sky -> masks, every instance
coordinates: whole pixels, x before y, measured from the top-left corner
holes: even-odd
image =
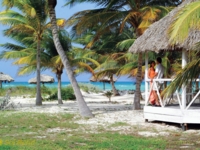
[[[63,7],[64,3],[65,5],[65,0],[59,0],[59,1],[56,7],[56,17],[59,18],[63,18],[67,19],[75,13],[82,10],[93,9],[97,8],[96,7],[96,5],[87,3],[80,4],[72,7],[67,6]],[[35,77],[36,75],[36,73],[34,73],[26,75],[21,76],[17,75],[17,74],[19,67],[20,66],[13,65],[14,60],[0,60],[0,72],[2,72],[6,74],[9,74],[13,79],[14,77],[15,82],[27,81],[31,78]],[[8,27],[1,25],[0,26],[0,44],[2,44],[8,42],[12,42],[12,40],[7,38],[2,35],[2,31]],[[89,81],[90,77],[91,79],[91,74],[87,73],[84,73],[77,76],[76,77],[77,81]],[[44,70],[46,71],[42,71],[41,74],[45,74],[53,76],[57,82],[56,75],[49,70]],[[62,75],[62,81],[69,81],[65,68],[64,71]],[[118,78],[117,82],[118,81],[132,81],[133,79],[128,78],[125,76]],[[0,47],[0,52],[4,49]],[[1,8],[0,10],[2,10]],[[69,31],[68,29],[67,31]]]

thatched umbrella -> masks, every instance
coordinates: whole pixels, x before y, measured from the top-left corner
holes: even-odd
[[[2,88],[2,82],[11,82],[15,80],[10,76],[1,72],[0,73],[0,88]]]
[[[129,52],[137,53],[138,52],[155,51],[157,52],[161,50],[174,50],[181,49],[190,50],[194,45],[196,43],[200,41],[200,31],[198,30],[191,30],[188,37],[187,38],[183,43],[175,43],[177,44],[173,46],[170,42],[169,39],[168,31],[169,27],[176,18],[175,17],[175,16],[179,10],[188,4],[192,2],[199,1],[197,0],[185,0],[182,4],[175,8],[167,15],[158,21],[154,23],[145,31],[143,35],[136,39],[133,45],[129,48]]]
[[[43,74],[41,75],[40,76],[40,82],[44,84],[45,83],[51,83],[55,82],[54,78],[48,75]],[[37,82],[37,77],[33,78],[32,78],[28,80],[28,83],[32,84],[36,84]]]
[[[99,82],[97,81],[102,82],[110,82],[110,78],[107,76],[97,78],[93,76],[90,78],[90,81],[95,82]],[[114,83],[117,79],[118,78],[113,78]]]
[[[104,89],[105,91],[105,83],[110,83],[111,80],[110,79],[108,76],[100,77],[98,77],[92,76],[90,79],[91,82],[103,82]],[[113,78],[113,81],[116,82],[117,80],[117,78]]]

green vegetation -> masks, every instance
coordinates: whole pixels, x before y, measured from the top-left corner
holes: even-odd
[[[35,87],[19,86],[15,86],[17,87],[8,88],[4,88],[0,89],[0,97],[1,97],[5,96],[7,91],[10,89],[11,89],[11,93],[10,96],[21,96],[25,98],[28,97],[35,97],[36,95],[36,89]],[[41,94],[43,98],[43,100],[57,100],[57,95],[58,91],[57,88],[50,88],[44,85],[45,86],[41,86]],[[71,85],[64,87],[61,89],[61,96],[63,100],[74,100],[76,99],[74,93],[73,89]],[[91,84],[86,84],[80,83],[82,84],[79,84],[81,90],[82,90],[86,92],[90,92],[97,93],[102,91],[97,87]]]
[[[64,67],[61,60],[60,54],[66,54],[65,60],[69,61],[65,69],[75,75],[86,72],[99,77],[108,76],[112,85],[112,91],[114,96],[118,94],[114,84],[113,77],[127,75],[130,77],[137,77],[134,101],[134,109],[140,109],[140,84],[144,68],[142,66],[144,63],[142,53],[136,54],[128,53],[128,50],[138,36],[143,34],[144,32],[151,24],[160,19],[170,12],[172,8],[184,2],[179,0],[169,1],[137,1],[127,0],[125,4],[120,1],[108,1],[104,3],[97,1],[89,0],[85,1],[75,0],[68,0],[65,5],[73,6],[85,2],[96,4],[98,7],[89,11],[85,10],[76,13],[67,20],[63,19],[57,19],[57,26],[59,26],[59,30],[56,29],[56,18],[53,26],[54,30],[59,34],[55,37],[51,32],[48,20],[54,16],[54,11],[47,12],[55,8],[56,0],[52,1],[39,1],[37,2],[32,0],[16,1],[3,0],[1,5],[3,9],[0,14],[1,18],[0,23],[9,26],[4,32],[4,35],[13,40],[18,44],[9,43],[5,43],[0,46],[6,49],[0,53],[0,59],[14,59],[14,64],[20,67],[18,74],[24,74],[34,72],[40,73],[39,65],[42,69],[51,69],[57,76],[60,82]],[[188,35],[190,28],[198,28],[199,15],[199,8],[200,2],[197,1],[192,3],[178,13],[179,18],[175,18],[170,28],[169,35],[172,43],[180,42],[184,40]],[[185,70],[179,74],[179,80],[175,80],[175,84],[171,89],[177,89],[176,83],[180,83],[179,87],[188,80],[191,81],[199,75],[199,52],[197,49],[197,59],[191,55],[189,59],[194,61],[186,66]],[[57,94],[59,103],[62,103],[62,99],[73,99],[76,94],[80,97],[78,84],[72,83],[74,88],[79,92],[73,94],[70,89],[64,91],[59,88],[57,93],[53,91],[43,88],[41,90],[43,99],[49,98],[55,99]],[[160,52],[157,54],[147,54],[151,60],[158,56],[162,56],[166,70],[166,75],[169,76],[177,71],[170,72],[175,65],[181,66],[174,61],[179,59],[179,55],[171,55],[165,52]],[[37,88],[36,105],[42,105],[39,83]],[[82,45],[84,49],[72,47],[71,43],[72,41]],[[64,26],[71,27],[71,35],[65,30]],[[53,36],[62,46],[54,45]],[[10,8],[16,8],[20,11],[16,12]],[[69,78],[74,79],[74,76],[68,76]],[[87,86],[83,89],[88,92]],[[60,93],[65,93],[61,97]],[[84,102],[83,97],[80,102]],[[5,5],[7,9],[3,10]],[[54,2],[53,6],[50,2]],[[58,56],[57,50],[60,52]],[[179,31],[184,31],[179,34]]]
[[[181,145],[194,143],[192,144],[197,147],[199,146],[194,139],[196,135],[194,135],[190,138],[185,138],[185,134],[170,133],[170,138],[166,137],[143,137],[138,135],[137,132],[146,131],[146,129],[138,128],[133,126],[131,130],[125,134],[119,134],[116,130],[115,132],[109,129],[118,126],[128,126],[128,124],[122,122],[114,124],[109,127],[103,127],[99,126],[94,132],[91,126],[87,125],[80,125],[74,122],[81,117],[76,117],[72,114],[56,114],[34,113],[26,113],[9,111],[5,111],[0,113],[1,122],[0,127],[0,150],[10,149],[19,150],[53,150],[57,149],[64,150],[69,150],[73,149],[76,150],[80,149],[86,150],[91,149],[97,150],[101,149],[108,150],[122,150],[126,149],[135,150],[153,150],[157,149],[161,150],[168,149],[178,149]]]
[[[67,86],[67,87],[61,89],[61,96],[63,100],[75,100],[76,99],[74,93],[73,88],[71,86]],[[52,93],[48,99],[49,100],[53,100],[57,99],[57,94],[58,96],[57,89],[52,90],[54,91],[53,94]]]
[[[7,91],[8,91],[10,88],[11,92],[10,96],[18,96],[27,97],[27,96],[31,97],[35,97],[36,93],[36,89],[34,87],[20,86],[14,86],[16,87],[8,88],[4,88],[0,89],[0,96],[5,96]]]
[[[129,125],[128,124],[124,122],[116,122],[109,127],[112,127],[125,126]]]
[[[140,109],[140,84],[142,77],[144,60],[142,54],[136,55],[131,53],[127,53],[129,48],[138,36],[143,34],[144,32],[151,24],[165,16],[173,7],[183,2],[179,0],[169,1],[135,1],[127,0],[127,4],[120,1],[110,1],[103,3],[91,0],[84,1],[74,0],[66,2],[66,5],[76,5],[85,2],[93,3],[97,5],[97,9],[81,11],[76,13],[67,20],[63,19],[58,19],[57,25],[61,27],[67,26],[72,28],[72,36],[68,34],[64,28],[59,28],[57,40],[61,42],[63,54],[66,52],[67,57],[64,59],[69,60],[68,68],[73,68],[69,71],[76,75],[84,72],[88,72],[96,76],[108,76],[112,85],[112,89],[113,95],[117,95],[114,85],[113,76],[127,75],[130,77],[135,77],[137,72],[137,79],[134,100],[134,109]],[[6,6],[6,10],[3,9],[0,14],[2,16],[0,22],[8,27],[4,32],[4,35],[13,40],[18,44],[8,43],[0,44],[4,49],[0,55],[0,59],[14,59],[14,64],[20,67],[18,74],[29,73],[33,71],[41,72],[38,68],[51,69],[55,72],[60,82],[64,67],[56,49],[53,40],[53,36],[49,24],[49,12],[51,5],[47,5],[46,1],[31,1],[33,0],[15,1],[3,0],[1,6]],[[191,28],[198,28],[199,16],[198,18],[200,2],[198,1],[190,4],[176,14],[174,20],[169,29],[169,37],[173,43],[182,42],[187,38]],[[193,60],[178,74],[179,79],[174,80],[172,86],[168,86],[168,91],[171,90],[173,92],[184,84],[199,76],[199,68],[200,64],[198,43],[196,53],[188,55],[189,60]],[[28,96],[36,96],[36,104],[41,105],[41,95],[43,99],[58,99],[58,101],[64,99],[75,99],[72,89],[60,89],[56,92],[44,87],[41,88],[41,94],[39,85],[37,85],[37,93],[35,89]],[[173,53],[173,57],[165,52],[158,52],[165,62],[166,73],[172,69],[180,56]],[[70,47],[72,41],[82,45],[85,50]],[[24,89],[17,94],[22,95],[28,90]],[[89,92],[88,87],[83,87],[84,91]],[[1,95],[5,95],[6,91],[2,90]],[[195,90],[199,90],[198,82]],[[156,57],[157,54],[150,56],[150,58]],[[112,96],[107,93],[109,100]],[[79,90],[79,87],[73,86],[75,88]],[[16,7],[19,11],[15,11]],[[181,17],[176,18],[177,15]],[[79,92],[77,95],[81,95]]]
[[[61,96],[63,100],[74,100],[76,99],[73,89],[71,85],[70,85],[66,87],[63,87],[61,90]],[[92,92],[97,93],[101,91],[100,89],[99,89],[95,86],[91,84],[86,84],[80,83],[82,84],[79,84],[80,89],[84,91],[90,93],[88,92]],[[51,91],[52,94],[48,97],[48,100],[53,100],[57,99],[57,90],[56,88],[52,88]]]

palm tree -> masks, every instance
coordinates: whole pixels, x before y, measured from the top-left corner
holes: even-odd
[[[52,32],[55,46],[56,46],[57,51],[60,56],[66,70],[70,81],[72,85],[74,91],[78,104],[79,109],[81,116],[86,117],[93,117],[93,115],[90,110],[85,101],[79,87],[77,82],[74,76],[74,74],[69,61],[64,51],[59,39],[57,26],[56,23],[56,16],[55,9],[54,9],[57,3],[57,0],[48,0],[48,4],[50,17],[52,26]]]
[[[8,8],[13,7],[17,9],[17,11],[11,10],[7,10],[0,13],[1,18],[0,21],[1,23],[6,25],[10,25],[10,28],[4,34],[8,35],[13,33],[20,34],[24,31],[29,37],[32,36],[37,44],[37,56],[36,54],[37,66],[36,68],[37,72],[37,90],[36,101],[36,105],[42,105],[41,91],[40,86],[40,69],[41,63],[40,65],[41,57],[40,59],[41,51],[41,43],[43,36],[44,31],[50,27],[50,23],[47,23],[48,15],[48,9],[47,4],[45,0],[35,1],[28,1],[24,0],[24,1],[15,0],[13,1],[9,0],[5,0],[1,2],[4,7],[6,5]],[[62,26],[63,26],[64,21],[63,19],[59,21],[61,27]]]
[[[64,66],[57,52],[54,44],[51,30],[47,30],[44,36],[43,42],[42,43],[42,47],[46,50],[42,53],[45,54],[46,58],[42,60],[42,68],[44,68],[51,69],[56,75],[58,82],[58,104],[63,104],[61,94],[61,77],[63,72]],[[72,47],[71,46],[71,41],[69,37],[69,35],[65,30],[61,29],[59,29],[59,38],[62,45],[66,53],[70,51]]]
[[[37,42],[37,82],[37,88],[36,105],[42,105],[41,91],[40,88],[40,48],[41,36],[41,32],[40,28],[43,29],[44,27],[44,23],[46,20],[46,16],[44,10],[46,9],[42,8],[41,7],[41,6],[44,7],[44,4],[42,3],[38,6],[39,3],[28,3],[27,1],[27,6],[29,7],[24,8],[25,5],[19,1],[16,1],[16,5],[12,5],[17,8],[21,11],[21,14],[12,10],[9,10],[1,12],[0,15],[2,16],[0,21],[4,24],[10,24],[11,26],[9,30],[8,29],[6,34],[9,34],[13,32],[21,32],[22,30],[28,34],[30,34],[35,35],[35,39]],[[40,17],[39,17],[38,13],[43,14],[45,15]],[[7,16],[5,17],[3,19],[3,16]],[[32,8],[32,12],[30,11]],[[43,27],[43,28],[41,27],[42,25]],[[37,11],[36,9],[37,7]]]
[[[114,82],[114,77],[120,68],[121,67],[123,66],[125,61],[121,61],[121,59],[119,59],[128,49],[128,45],[134,44],[133,43],[133,39],[127,39],[127,37],[127,36],[131,38],[132,34],[130,31],[130,29],[125,28],[122,33],[118,34],[116,30],[112,30],[109,32],[101,36],[98,41],[97,41],[91,46],[91,50],[97,52],[95,53],[101,54],[101,58],[104,58],[100,60],[99,61],[100,65],[95,69],[95,75],[97,78],[108,77],[110,78],[110,82],[112,86],[113,95],[119,95],[119,94],[115,87]],[[117,44],[120,43],[118,42],[123,40],[126,39],[128,40],[122,42],[127,45],[123,48],[119,46],[118,48]],[[95,35],[90,33],[92,31],[88,30],[90,31],[89,34],[88,33],[84,33],[84,37],[88,37],[86,36],[89,35],[91,37]],[[86,42],[83,40],[79,38],[78,38],[82,43],[83,44],[87,44],[87,40]],[[94,30],[93,33],[95,33]]]
[[[124,59],[119,59],[119,57],[123,56],[126,51],[127,53],[128,48],[133,44],[134,40],[132,32],[131,33],[132,29],[125,28],[122,33],[119,34],[117,30],[112,30],[109,32],[105,34],[101,35],[101,36],[98,41],[97,41],[91,45],[91,51],[95,51],[97,53],[101,55],[98,60],[96,59],[100,64],[95,69],[95,74],[93,74],[96,78],[109,77],[112,87],[113,93],[114,95],[118,95],[118,93],[115,87],[114,83],[113,78],[121,67],[123,66],[126,61],[123,61],[127,58],[124,57]],[[88,44],[95,35],[95,26],[94,29],[89,29],[84,33],[80,36],[74,35],[74,42],[81,44],[84,46]],[[122,74],[118,74],[119,76]]]
[[[12,34],[8,35],[11,36],[14,41],[19,44],[6,43],[1,45],[0,46],[5,48],[7,50],[3,52],[0,54],[1,58],[9,59],[13,59],[17,60],[13,63],[21,66],[18,73],[19,75],[23,75],[27,73],[31,73],[36,70],[36,55],[34,47],[35,46],[30,44],[33,43],[33,39],[28,38],[29,40],[28,42],[24,39],[28,37],[26,36],[28,35],[20,36],[20,38],[18,33],[16,37]],[[71,41],[70,41],[68,33],[64,30],[59,30],[59,38],[63,46],[73,68],[73,71],[75,75],[85,72],[88,72],[94,74],[94,69],[92,68],[95,68],[100,65],[96,60],[97,59],[98,60],[99,55],[97,55],[94,51],[88,50],[84,50],[77,48],[71,48]],[[61,76],[63,72],[64,67],[60,58],[53,43],[52,34],[50,30],[47,30],[44,35],[43,41],[41,43],[41,47],[43,50],[41,53],[41,68],[42,70],[47,69],[51,69],[55,73],[58,80],[58,104],[63,104],[61,96]]]
[[[116,29],[120,32],[127,26],[134,28],[134,32],[137,37],[143,34],[143,33],[149,26],[151,24],[161,18],[168,13],[170,9],[163,6],[177,5],[181,1],[177,0],[172,2],[167,0],[162,2],[162,4],[158,1],[154,0],[150,1],[142,1],[122,0],[118,0],[114,1],[110,0],[106,1],[80,0],[68,0],[68,3],[65,5],[74,5],[75,3],[88,2],[95,3],[99,6],[103,6],[103,8],[92,10],[88,10],[79,12],[72,16],[68,21],[69,25],[72,26],[73,24],[73,30],[80,34],[88,30],[88,28],[92,28],[95,26],[100,25],[94,37],[88,45],[91,46],[99,37],[105,33],[109,32],[111,30]],[[138,60],[137,78],[136,87],[136,91],[134,101],[134,109],[140,109],[140,96],[141,94],[140,89],[140,85],[142,78],[142,53],[139,53]],[[158,4],[162,6],[154,5],[158,3]]]

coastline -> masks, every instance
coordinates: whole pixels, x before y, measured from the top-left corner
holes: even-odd
[[[117,90],[135,90],[135,82],[125,81],[118,81],[114,83],[116,87]],[[111,84],[109,83],[105,83],[105,89],[104,88],[104,86],[102,82],[98,82],[82,81],[78,81],[79,84],[86,84],[94,86],[102,90],[107,90],[111,90],[112,88],[111,89]],[[7,82],[2,84],[3,86],[3,88],[8,88],[18,86],[35,87],[37,86],[34,84],[29,84],[28,82],[24,81],[19,81],[21,82],[17,81],[19,82],[13,82],[7,83]],[[44,85],[47,87],[52,88],[56,88],[57,86],[57,82],[53,82],[55,83],[45,83]],[[63,81],[62,83],[62,87],[65,87],[71,84],[70,83],[69,81]],[[144,92],[144,88],[145,86],[143,81],[141,84],[141,92]]]

